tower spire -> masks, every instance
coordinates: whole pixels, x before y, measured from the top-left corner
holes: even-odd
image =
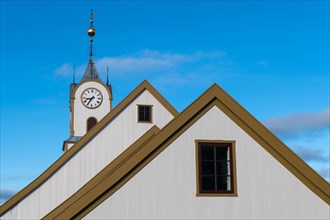
[[[90,18],[90,27],[89,27],[87,32],[90,38],[90,55],[88,64],[82,80],[95,79],[100,79],[95,66],[93,59],[93,37],[95,36],[96,32],[95,27],[94,29],[93,25],[95,14],[93,13],[94,11],[95,10],[91,9]]]
[[[95,10],[91,9],[90,20],[90,26],[88,30],[88,34],[90,37],[90,56],[93,56],[93,36],[95,36],[96,32],[95,28],[93,28],[93,24],[94,20],[93,21],[95,14],[92,12]]]

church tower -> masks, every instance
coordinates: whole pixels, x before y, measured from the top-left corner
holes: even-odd
[[[93,58],[93,38],[96,34],[96,30],[93,26],[94,18],[93,10],[91,10],[90,26],[88,30],[88,34],[90,38],[90,57],[84,75],[79,83],[72,82],[70,86],[70,110],[71,114],[70,125],[70,138],[64,141],[63,148],[64,152],[72,147],[72,146],[107,114],[112,110],[112,91],[111,86],[108,82],[108,78],[106,83],[102,82],[97,71]]]

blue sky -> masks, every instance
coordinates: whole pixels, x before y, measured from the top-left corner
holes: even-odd
[[[94,57],[98,71],[102,78],[106,80],[106,67],[109,66],[109,77],[113,87],[114,105],[118,104],[126,96],[141,82],[146,79],[180,112],[215,82],[221,86],[253,115],[262,122],[329,182],[329,1],[77,1],[14,1],[1,0],[1,180],[1,203],[33,180],[62,155],[62,142],[69,137],[69,85],[72,81],[73,66],[76,66],[77,74],[76,81],[79,81],[88,61],[89,39],[87,33],[89,25],[90,8],[94,8],[96,15],[94,23],[97,33],[94,39]]]

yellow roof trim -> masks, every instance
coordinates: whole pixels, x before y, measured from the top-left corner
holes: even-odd
[[[20,191],[7,201],[0,207],[0,217],[4,214],[23,199],[37,188],[49,178],[62,166],[72,157],[84,147],[86,143],[98,133],[108,124],[140,94],[145,90],[148,90],[168,111],[175,117],[179,114],[175,108],[147,81],[145,79],[141,84],[136,87],[126,98],[122,101],[109,113],[98,123],[71,148],[67,151],[45,171],[38,177],[27,186]]]

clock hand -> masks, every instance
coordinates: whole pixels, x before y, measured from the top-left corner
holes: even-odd
[[[93,96],[89,98],[86,99],[90,99],[89,100],[87,104],[88,106],[89,104],[95,97]]]

